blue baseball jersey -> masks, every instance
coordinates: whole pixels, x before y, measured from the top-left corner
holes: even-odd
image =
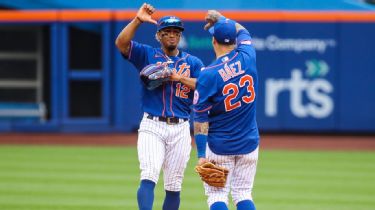
[[[242,29],[237,34],[237,47],[229,53],[220,57],[201,71],[197,82],[194,100],[194,120],[197,122],[209,122],[209,127],[207,141],[209,147],[214,153],[222,155],[231,155],[246,154],[251,152],[256,149],[259,143],[259,134],[256,119],[256,104],[258,85],[258,79],[256,65],[256,54],[251,42],[251,38],[248,30]]]
[[[142,85],[142,105],[143,111],[155,116],[174,117],[189,119],[194,92],[189,87],[179,82],[168,81],[154,90],[148,90]],[[150,46],[133,41],[132,40],[128,57],[124,57],[127,59],[140,71],[147,65],[157,63],[162,64],[166,64],[171,68],[176,69],[177,74],[187,77],[197,78],[203,66],[202,60],[185,52],[179,51],[178,56],[167,56],[161,48],[154,48]]]

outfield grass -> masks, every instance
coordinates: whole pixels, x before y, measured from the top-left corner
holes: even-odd
[[[135,148],[85,147],[16,146],[0,146],[0,210],[136,210],[136,192],[139,181],[139,175],[138,162]],[[369,210],[375,209],[375,153],[369,152],[312,152],[290,151],[261,151],[254,191],[254,197],[258,210]],[[196,162],[195,153],[193,153],[185,177],[182,194],[181,210],[207,210],[206,201],[202,185],[197,176],[193,171],[193,167]],[[157,185],[154,210],[160,210],[164,194],[161,183]]]

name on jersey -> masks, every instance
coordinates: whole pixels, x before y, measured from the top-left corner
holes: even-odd
[[[234,62],[236,63],[232,63],[228,65],[228,63],[225,63],[223,68],[218,71],[220,75],[224,82],[228,81],[228,80],[244,73],[246,72],[241,68],[241,62],[239,61]]]

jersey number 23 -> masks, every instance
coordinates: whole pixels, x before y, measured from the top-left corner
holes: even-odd
[[[252,103],[255,99],[255,92],[253,78],[252,76],[245,74],[247,75],[242,76],[239,81],[238,84],[234,83],[229,83],[225,85],[222,91],[222,94],[227,97],[225,97],[224,102],[226,112],[228,112],[235,109],[240,107],[242,103],[246,103],[247,104]],[[240,99],[236,99],[239,93],[240,88],[246,88],[246,93],[248,94],[244,94]]]

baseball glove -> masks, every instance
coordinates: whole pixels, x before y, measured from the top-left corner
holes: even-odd
[[[206,162],[205,164],[199,165],[195,167],[195,171],[198,173],[201,178],[201,180],[208,184],[208,185],[216,187],[223,187],[225,186],[228,174],[229,171],[226,168],[218,166],[211,162]]]
[[[172,73],[172,69],[164,65],[150,64],[145,67],[141,70],[140,75],[142,81],[146,87],[147,89],[152,90],[156,88],[161,85],[164,81],[168,81],[169,77]]]

